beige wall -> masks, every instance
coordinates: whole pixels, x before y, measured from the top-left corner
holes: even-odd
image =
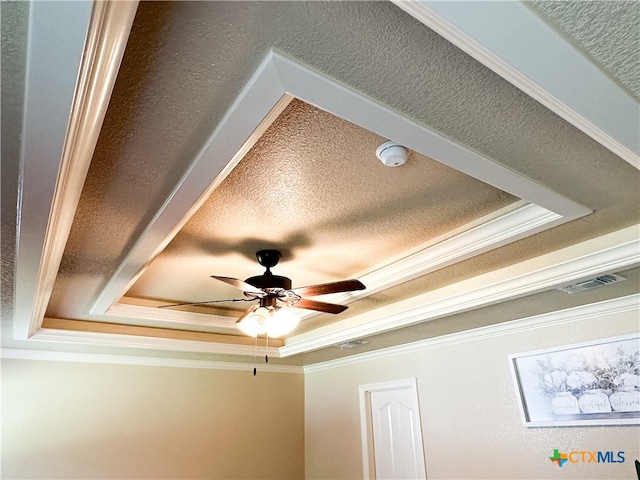
[[[304,431],[303,374],[261,372],[254,378],[249,372],[237,371],[16,360],[6,359],[2,361],[2,478],[65,478],[208,479],[263,478],[304,478]]]
[[[415,377],[418,382],[427,473],[428,479],[540,479],[551,478],[610,479],[635,478],[634,459],[640,458],[640,434],[638,426],[527,428],[522,425],[508,360],[510,354],[624,334],[638,331],[638,311],[581,320],[577,322],[436,347],[418,352],[325,369],[312,369],[305,375],[306,455],[306,473],[308,479],[347,479],[362,478],[362,463],[359,408],[359,385]],[[626,451],[626,462],[615,464],[566,464],[562,470],[548,459],[554,448],[567,451],[577,450]]]
[[[324,369],[315,367],[304,376],[300,374],[261,372],[254,378],[248,372],[217,370],[37,361],[4,359],[2,363],[2,478],[86,478],[225,478],[305,478],[314,479],[362,479],[358,385],[412,377],[418,380],[428,478],[487,479],[514,478],[634,478],[633,459],[640,457],[639,427],[593,427],[525,428],[521,422],[507,358],[511,354],[638,331],[638,311],[583,319],[572,323],[449,344],[415,352]],[[621,464],[570,464],[561,469],[547,459],[555,448],[567,450],[624,450],[627,461]]]

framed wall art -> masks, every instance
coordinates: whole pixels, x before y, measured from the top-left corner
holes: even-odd
[[[512,355],[509,358],[523,421],[526,427],[596,425],[640,425],[640,334],[632,334],[601,340]]]

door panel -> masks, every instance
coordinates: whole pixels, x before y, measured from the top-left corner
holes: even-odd
[[[415,379],[402,381],[363,386],[361,388],[364,411],[363,424],[363,446],[366,450],[365,469],[365,476],[369,478],[384,479],[417,479],[426,478],[419,413],[419,407]]]

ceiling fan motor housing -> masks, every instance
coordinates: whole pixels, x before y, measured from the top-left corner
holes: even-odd
[[[282,276],[274,275],[270,272],[266,272],[265,274],[258,276],[251,277],[245,280],[245,282],[257,288],[263,289],[272,288],[281,288],[286,290],[290,290],[292,286],[291,280],[289,278]]]
[[[260,264],[268,269],[276,265],[282,256],[281,252],[277,250],[269,249],[261,250],[256,253],[256,256]]]
[[[269,289],[274,288],[279,289],[290,290],[292,286],[291,280],[286,277],[271,274],[270,268],[276,265],[281,258],[282,255],[280,251],[276,250],[261,250],[256,253],[257,260],[262,266],[266,267],[266,271],[263,275],[251,277],[245,280],[245,282],[257,288],[264,289]]]

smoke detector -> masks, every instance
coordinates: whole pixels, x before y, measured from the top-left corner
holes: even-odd
[[[392,141],[388,141],[379,146],[376,151],[376,156],[381,160],[384,165],[391,167],[395,167],[403,165],[408,160],[409,151],[404,147]]]

